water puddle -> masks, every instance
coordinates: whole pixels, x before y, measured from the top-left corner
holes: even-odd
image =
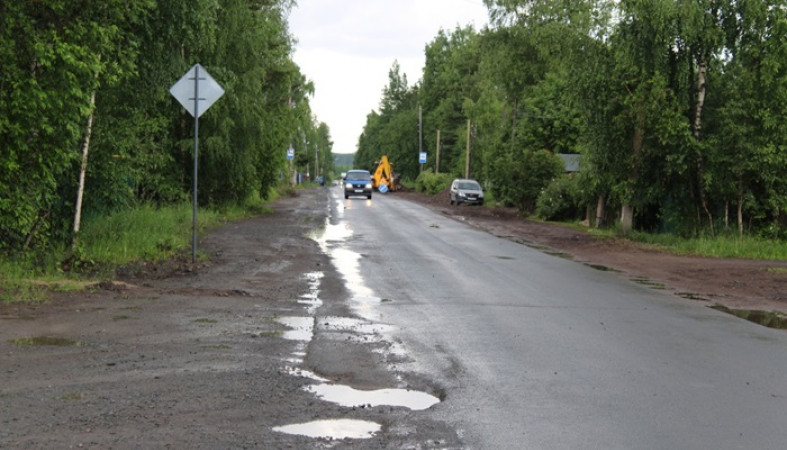
[[[299,435],[315,438],[348,439],[367,439],[372,437],[381,430],[381,425],[375,422],[349,419],[337,419],[333,420],[320,420],[299,424],[287,425],[273,428],[274,431],[288,434]]]
[[[275,318],[275,321],[291,329],[281,333],[284,339],[309,342],[313,337],[314,325],[314,318],[309,316],[287,316]]]
[[[308,314],[313,315],[316,311],[323,303],[319,297],[319,289],[321,281],[324,276],[324,272],[310,272],[303,275],[308,280],[309,290],[308,294],[303,294],[298,301],[298,303],[306,307]]]
[[[328,331],[344,331],[359,334],[378,334],[389,333],[394,330],[393,326],[381,323],[371,322],[362,319],[347,317],[329,316],[320,318],[318,325],[320,329]]]
[[[548,250],[543,250],[544,253],[551,256],[555,256],[561,258],[571,260],[573,259],[573,256],[567,253],[563,252]]]
[[[691,292],[679,292],[675,294],[686,299],[700,301],[707,301],[707,299],[703,298],[700,294]]]
[[[328,382],[331,380],[321,377],[313,372],[298,368],[288,367],[286,372],[290,375],[302,378],[307,378],[319,382]]]
[[[640,277],[638,278],[630,278],[634,282],[643,285],[655,290],[665,290],[666,288],[665,284],[660,282],[653,281],[647,278]]]
[[[709,307],[758,324],[767,327],[777,329],[787,329],[787,315],[773,311],[750,310],[740,309],[733,309],[719,305],[714,305]]]
[[[398,406],[408,408],[412,410],[424,410],[440,402],[438,398],[426,393],[412,390],[400,389],[358,390],[345,385],[322,384],[306,386],[304,389],[322,399],[345,407],[382,406]]]
[[[583,263],[587,266],[600,271],[617,272],[621,272],[618,270],[614,269],[607,266],[597,264],[587,263]]]

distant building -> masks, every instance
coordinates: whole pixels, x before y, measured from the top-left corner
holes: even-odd
[[[563,161],[565,173],[574,173],[579,172],[582,155],[580,154],[559,154],[559,155]]]

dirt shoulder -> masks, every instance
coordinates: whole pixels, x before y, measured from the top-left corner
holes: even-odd
[[[447,193],[432,196],[411,192],[398,192],[393,194],[428,207],[437,212],[498,236],[538,248],[562,257],[568,257],[601,270],[613,270],[626,277],[658,289],[666,289],[690,301],[697,301],[739,309],[787,312],[787,261],[767,261],[724,258],[708,258],[672,255],[622,238],[599,239],[582,231],[558,225],[538,222],[521,217],[513,210],[499,207],[451,206]]]
[[[224,226],[201,238],[198,247],[210,260],[197,265],[175,262],[126,268],[121,279],[99,284],[87,292],[56,294],[45,304],[0,304],[0,448],[416,448],[424,442],[440,442],[457,449],[460,439],[450,427],[404,407],[376,406],[349,407],[318,399],[307,387],[336,382],[360,389],[411,388],[439,397],[440,388],[390,368],[404,357],[387,351],[391,343],[377,334],[370,334],[348,307],[348,294],[342,281],[312,235],[323,227],[328,213],[328,188],[303,190],[296,197],[277,200],[273,213]],[[341,437],[313,437],[279,431],[277,427],[301,426],[319,420],[329,420],[327,429],[356,424],[379,426],[382,431],[364,440]],[[320,426],[305,426],[306,431],[320,430]]]

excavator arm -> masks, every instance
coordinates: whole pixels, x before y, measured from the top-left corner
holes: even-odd
[[[372,181],[373,187],[379,191],[381,186],[385,186],[388,191],[396,191],[398,188],[398,177],[394,174],[392,165],[385,154],[377,164],[377,167],[372,176]]]

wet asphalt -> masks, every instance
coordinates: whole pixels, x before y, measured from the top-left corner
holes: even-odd
[[[357,313],[365,319],[388,326],[410,361],[398,368],[427,376],[443,394],[440,402],[419,413],[452,425],[471,448],[506,449],[541,448],[662,449],[666,448],[761,449],[785,448],[787,428],[787,333],[744,321],[667,292],[636,283],[626,277],[555,256],[474,229],[391,194],[344,199],[340,187],[331,187],[329,237],[334,262],[357,301]]]

